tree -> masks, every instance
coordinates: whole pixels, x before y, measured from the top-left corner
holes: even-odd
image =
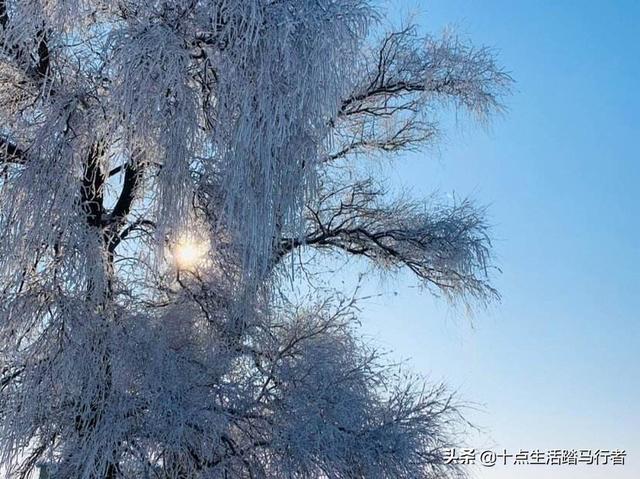
[[[374,156],[421,148],[438,138],[437,110],[448,105],[485,121],[498,110],[511,82],[487,48],[477,48],[451,34],[421,37],[413,26],[375,37],[377,14],[367,0],[165,0],[0,0],[0,457],[10,477],[27,478],[39,461],[54,463],[59,478],[95,478],[450,477],[463,473],[442,461],[443,448],[454,443],[459,414],[444,386],[430,386],[386,363],[383,355],[357,337],[357,307],[349,295],[313,288],[302,300],[286,293],[292,272],[304,272],[311,251],[360,256],[385,271],[407,268],[429,289],[454,301],[483,302],[498,296],[489,281],[493,266],[485,212],[467,200],[451,204],[389,197],[381,182],[358,167]]]

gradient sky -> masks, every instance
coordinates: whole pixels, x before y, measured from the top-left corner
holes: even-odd
[[[393,181],[409,186],[417,197],[434,191],[472,197],[489,207],[502,274],[495,280],[504,300],[488,311],[477,313],[471,322],[442,302],[419,293],[407,275],[381,285],[386,294],[365,304],[362,326],[368,335],[435,380],[444,379],[467,400],[479,403],[479,411],[469,413],[484,432],[469,438],[469,447],[501,449],[627,449],[627,465],[594,467],[508,466],[476,470],[479,479],[640,478],[640,201],[638,147],[640,139],[640,41],[636,32],[640,21],[640,1],[585,1],[431,0],[422,2],[393,0],[387,17],[393,21],[410,12],[425,31],[438,31],[450,23],[476,43],[496,47],[501,62],[517,81],[515,94],[508,101],[510,111],[487,131],[464,122],[462,128],[449,131],[439,153],[407,155],[395,164]]]

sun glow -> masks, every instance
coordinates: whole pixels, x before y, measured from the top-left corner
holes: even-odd
[[[200,266],[204,261],[209,248],[206,242],[186,237],[179,240],[173,249],[173,257],[177,267],[180,270],[193,271]]]

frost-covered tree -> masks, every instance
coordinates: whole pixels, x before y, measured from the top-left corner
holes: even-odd
[[[454,442],[459,416],[445,388],[427,385],[387,364],[381,354],[358,338],[356,304],[337,292],[310,288],[301,300],[288,293],[291,281],[304,281],[312,252],[359,256],[385,272],[408,268],[425,287],[454,301],[484,302],[497,295],[490,285],[491,251],[483,210],[467,200],[452,204],[392,198],[364,165],[373,157],[428,146],[438,135],[437,113],[443,106],[470,113],[482,122],[499,109],[511,82],[487,49],[474,47],[451,34],[421,37],[413,27],[380,35],[376,10],[368,0],[0,0],[0,460],[9,478],[27,478],[41,461],[55,465],[59,479],[161,478],[430,478],[455,476],[461,472],[443,462],[441,450]]]

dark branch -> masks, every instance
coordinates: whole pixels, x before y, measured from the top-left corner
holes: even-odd
[[[109,223],[119,225],[123,224],[130,211],[136,195],[136,190],[141,177],[141,165],[137,160],[132,158],[125,167],[124,179],[121,193],[109,217]]]
[[[124,168],[124,177],[122,189],[118,199],[106,222],[108,228],[105,232],[108,252],[113,255],[118,245],[134,231],[146,228],[154,228],[155,224],[151,221],[142,219],[134,222],[127,227],[124,227],[133,206],[142,175],[142,165],[135,153],[126,165],[117,167],[109,172],[109,176],[113,176]]]
[[[42,81],[48,76],[50,68],[50,58],[47,35],[46,31],[41,31],[38,35],[39,39],[38,46],[38,62],[36,68],[36,74]]]
[[[0,137],[0,163],[4,163],[25,164],[27,160],[27,152],[23,149],[12,142],[4,138]]]
[[[426,205],[399,201],[391,204],[379,204],[384,192],[373,188],[371,182],[361,182],[346,188],[335,190],[320,196],[318,204],[309,209],[307,234],[301,239],[286,238],[281,241],[276,252],[277,262],[294,249],[304,246],[328,250],[337,250],[369,259],[375,265],[384,269],[409,269],[426,285],[434,286],[449,298],[465,300],[469,297],[484,301],[498,296],[488,281],[488,273],[491,268],[490,241],[482,210],[475,208],[468,200],[453,206],[434,206],[428,209]]]
[[[45,24],[37,33],[32,43],[20,41],[14,44],[7,40],[13,36],[10,33],[2,36],[4,37],[0,43],[0,50],[4,51],[9,57],[12,57],[16,64],[23,72],[27,76],[39,87],[43,87],[46,79],[49,76],[51,68],[51,61],[49,43],[49,35]],[[6,4],[6,0],[0,0],[0,24],[3,31],[11,30],[10,19],[8,15]],[[52,95],[53,91],[49,90],[47,95]],[[31,53],[34,49],[35,53]]]
[[[413,27],[388,34],[381,43],[376,54],[365,59],[359,85],[343,100],[333,125],[337,131],[337,136],[344,139],[343,144],[338,144],[337,151],[327,157],[327,162],[363,151],[391,152],[417,148],[433,141],[438,135],[438,123],[436,115],[440,107],[455,107],[470,113],[478,120],[485,121],[491,114],[502,111],[502,99],[509,91],[513,79],[495,63],[494,55],[486,48],[476,48],[451,35],[445,35],[439,39],[431,37],[418,38]]]
[[[120,243],[129,237],[130,234],[136,231],[147,231],[148,228],[153,231],[156,227],[156,223],[149,220],[141,219],[134,222],[125,228],[124,228],[122,232],[114,234],[113,238],[109,241],[108,248],[109,251],[112,255],[114,253]]]
[[[8,21],[8,17],[6,5],[6,0],[0,0],[0,24],[4,29],[6,26]]]
[[[92,227],[100,228],[103,224],[104,207],[103,202],[103,188],[105,177],[100,164],[102,156],[104,155],[104,147],[98,142],[91,147],[87,156],[81,190],[81,203],[86,215],[87,224]]]

